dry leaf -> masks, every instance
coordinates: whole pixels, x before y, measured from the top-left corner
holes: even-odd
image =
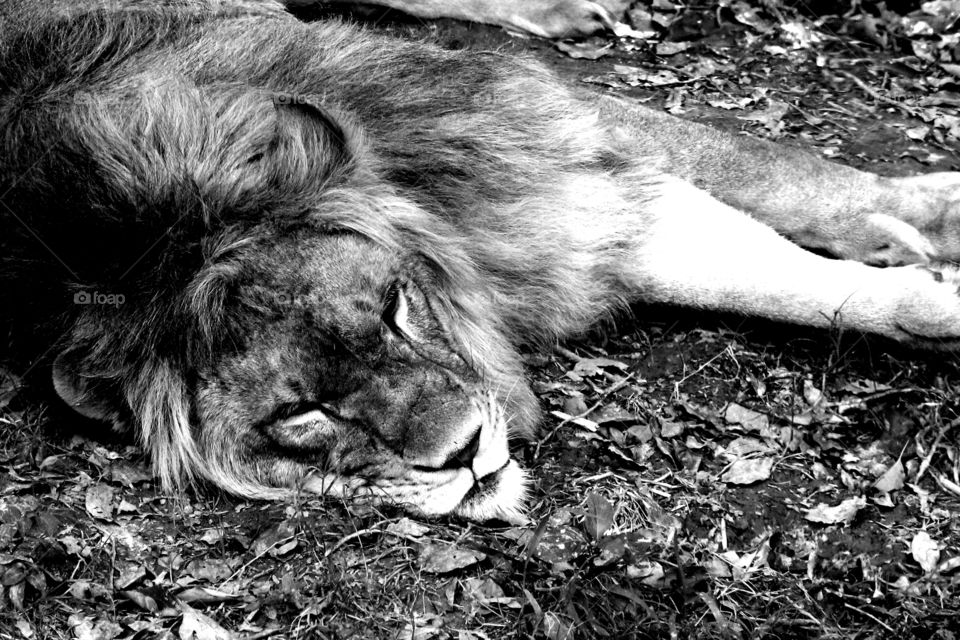
[[[273,556],[282,555],[296,546],[296,526],[289,521],[283,521],[267,530],[258,537],[253,545],[253,553],[258,556],[267,553]]]
[[[31,623],[24,619],[20,619],[16,622],[16,626],[18,630],[25,639],[30,640],[35,637],[36,637],[36,633],[35,629]]]
[[[473,565],[485,559],[486,555],[481,552],[469,549],[463,549],[453,545],[429,543],[422,545],[419,558],[422,570],[429,573],[446,573]]]
[[[602,373],[605,368],[613,368],[626,371],[627,367],[625,363],[615,360],[607,358],[584,358],[576,362],[573,370],[582,375],[594,375]]]
[[[419,538],[427,535],[430,531],[429,527],[405,517],[396,522],[389,524],[386,528],[387,533],[403,538]]]
[[[775,460],[771,457],[754,458],[740,459],[734,462],[725,470],[721,476],[721,480],[726,483],[744,485],[768,479],[771,473]]]
[[[185,604],[182,607],[182,619],[179,631],[180,640],[233,640],[234,635],[222,627],[212,618]]]
[[[593,540],[598,540],[613,526],[615,510],[614,506],[601,495],[596,493],[591,493],[587,496],[586,507],[586,512],[584,518],[584,526],[588,534]]]
[[[866,504],[866,499],[860,496],[842,501],[839,505],[833,506],[822,503],[811,509],[805,514],[805,518],[809,521],[827,524],[846,523],[851,523],[858,513]]]
[[[191,587],[178,594],[177,598],[183,602],[191,604],[197,603],[204,604],[211,604],[224,602],[237,599],[237,595],[211,588],[203,587]]]
[[[680,435],[683,433],[685,425],[681,423],[674,422],[665,420],[661,422],[660,436],[669,439]]]
[[[940,558],[940,551],[938,543],[930,537],[926,531],[921,531],[916,534],[911,542],[911,554],[914,559],[921,567],[925,573],[931,573],[936,569]]]
[[[139,591],[132,590],[120,591],[120,594],[136,604],[141,608],[152,613],[155,613],[159,611],[159,607],[155,599]]]
[[[760,431],[769,427],[769,419],[767,415],[753,411],[735,403],[731,403],[727,405],[724,414],[724,418],[728,423],[740,425],[746,429],[752,431]]]
[[[111,520],[114,513],[114,506],[113,504],[116,493],[115,489],[105,484],[96,484],[89,487],[86,493],[85,500],[85,506],[86,510],[92,517],[103,520]]]
[[[734,461],[757,454],[769,454],[774,452],[774,449],[760,440],[750,437],[738,437],[720,450],[717,453],[730,461]]]
[[[901,489],[904,485],[905,477],[905,473],[904,466],[899,458],[894,464],[890,466],[887,470],[874,484],[874,488],[881,493],[887,493]]]
[[[550,640],[572,640],[575,636],[573,628],[570,624],[558,615],[549,611],[544,614],[543,625],[543,634]]]
[[[72,629],[76,640],[113,640],[123,633],[122,627],[118,624],[109,620],[101,619],[86,618],[78,614],[72,614],[68,620],[68,624]]]
[[[556,43],[556,47],[561,51],[567,54],[570,58],[581,59],[594,60],[612,53],[614,44],[602,38],[590,38],[583,41],[560,41]]]

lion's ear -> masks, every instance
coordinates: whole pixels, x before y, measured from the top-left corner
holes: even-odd
[[[59,397],[72,409],[86,418],[111,424],[119,430],[125,423],[121,393],[115,383],[87,375],[81,372],[78,359],[68,350],[59,354],[53,363],[52,374],[54,388]]]
[[[350,128],[342,119],[308,97],[284,96],[275,97],[274,102],[280,129],[274,161],[289,170],[295,168],[304,168],[322,173],[324,179],[331,177],[350,165],[354,155],[352,147],[354,137]]]

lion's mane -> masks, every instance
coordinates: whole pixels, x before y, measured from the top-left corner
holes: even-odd
[[[448,52],[426,44],[394,42],[339,23],[306,25],[272,12],[241,18],[155,8],[111,13],[98,11],[52,20],[15,34],[0,53],[0,281],[5,297],[3,320],[27,362],[58,352],[84,374],[99,393],[130,409],[116,421],[135,424],[167,487],[191,477],[199,466],[189,389],[192,374],[220,350],[229,349],[241,330],[228,302],[233,281],[245,275],[231,257],[239,248],[307,226],[329,233],[356,233],[384,247],[412,254],[429,269],[432,295],[451,320],[456,341],[495,389],[509,389],[511,427],[528,433],[536,421],[536,404],[524,383],[517,349],[579,331],[622,304],[616,266],[636,228],[630,217],[644,200],[642,162],[631,160],[600,130],[590,104],[562,87],[534,63],[490,54]],[[122,293],[124,304],[113,307],[72,304],[78,292]]]

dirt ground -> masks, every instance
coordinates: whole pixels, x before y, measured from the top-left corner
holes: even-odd
[[[527,353],[527,366],[547,416],[540,439],[518,452],[535,479],[530,527],[483,526],[451,520],[415,521],[397,511],[305,499],[297,504],[246,503],[215,494],[166,496],[158,492],[141,452],[129,443],[78,430],[75,420],[44,404],[10,372],[0,387],[0,638],[59,639],[395,638],[475,640],[501,638],[732,638],[955,639],[960,637],[960,367],[954,354],[912,352],[882,340],[674,309],[638,307],[630,314],[550,353]],[[803,12],[778,3],[726,2],[684,6],[658,0],[632,7],[629,22],[647,38],[602,38],[575,45],[509,36],[499,29],[444,21],[427,25],[375,10],[365,17],[372,26],[405,37],[431,37],[449,46],[532,52],[573,81],[734,131],[780,140],[884,175],[960,169],[960,4],[949,2],[900,7],[853,3],[843,16]]]

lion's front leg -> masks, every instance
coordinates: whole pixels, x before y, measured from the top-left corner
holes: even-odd
[[[610,11],[600,3],[589,0],[358,0],[281,0],[287,7],[294,8],[325,3],[356,4],[374,4],[398,10],[420,18],[451,18],[500,26],[516,31],[526,32],[543,38],[566,38],[587,35],[606,29],[612,29],[616,21]]]
[[[924,266],[879,268],[848,260],[834,260],[815,255],[784,239],[770,228],[720,202],[708,194],[680,180],[668,179],[660,187],[659,195],[648,206],[649,226],[638,248],[629,274],[644,299],[734,312],[824,328],[834,326],[887,336],[896,340],[926,347],[960,348],[960,276],[954,267],[936,269]]]
[[[960,261],[960,173],[943,173],[911,178],[885,178],[825,160],[806,151],[745,136],[738,136],[606,96],[598,101],[600,115],[617,137],[647,163],[698,186],[721,201],[761,221],[802,246],[823,250],[837,257],[878,265],[924,264],[940,260]]]

